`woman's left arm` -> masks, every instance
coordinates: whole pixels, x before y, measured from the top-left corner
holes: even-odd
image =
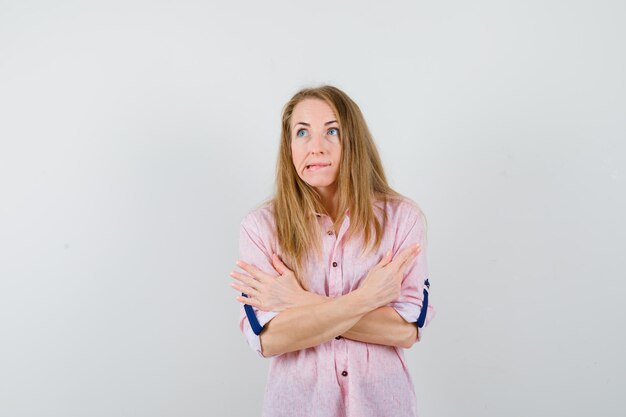
[[[351,329],[341,335],[343,337],[349,339],[368,343],[372,343],[405,348],[410,348],[416,342],[418,334],[418,327],[413,323],[409,323],[402,318],[395,309],[389,306],[383,306],[372,311],[363,316]],[[307,293],[305,304],[309,304],[322,303],[330,299],[330,297],[308,292]]]
[[[410,348],[416,342],[418,334],[418,329],[415,324],[406,322],[397,312],[394,308],[387,306],[383,306],[366,314],[349,330],[342,335],[346,338],[363,342],[402,347],[403,348]]]
[[[281,274],[281,278],[274,278],[255,268],[245,267],[250,276],[232,271],[231,276],[249,286],[232,283],[233,288],[246,293],[254,293],[258,306],[261,310],[280,311],[293,307],[319,304],[331,300],[330,297],[303,290],[297,281],[292,271],[287,268],[275,253],[272,257],[273,267]],[[407,348],[412,347],[419,338],[419,329],[415,324],[405,320],[394,307],[387,305],[368,312],[354,325],[340,336],[353,340],[370,343]],[[238,296],[240,302],[251,302]]]
[[[357,341],[409,348],[423,337],[423,329],[431,321],[435,314],[434,307],[428,301],[429,284],[428,277],[428,267],[426,253],[426,226],[422,211],[410,209],[405,215],[407,220],[401,223],[401,227],[398,232],[399,244],[395,250],[397,254],[416,241],[420,243],[420,252],[415,260],[408,266],[401,285],[401,294],[399,298],[386,306],[381,307],[366,314],[342,336]],[[307,293],[308,302],[323,302],[326,297],[316,294]]]

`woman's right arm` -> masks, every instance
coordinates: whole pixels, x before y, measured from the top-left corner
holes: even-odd
[[[331,299],[325,302],[289,308],[283,311],[268,322],[260,336],[261,352],[262,356],[267,357],[315,346],[325,342],[348,331],[366,314],[385,305],[398,297],[400,289],[400,283],[405,269],[419,252],[419,246],[413,245],[401,253],[392,262],[390,255],[385,256],[370,272],[359,288],[345,295]]]
[[[348,294],[329,300],[323,303],[286,309],[267,323],[264,330],[260,335],[262,354],[267,357],[315,346],[325,342],[349,330],[367,313],[377,308],[377,304],[373,303],[364,291],[358,289]]]
[[[400,283],[405,263],[411,254],[409,249],[382,268],[375,268],[381,272],[375,273],[372,269],[359,289],[321,304],[294,307],[283,311],[260,311],[251,299],[245,304],[251,304],[261,329],[260,333],[250,327],[245,314],[241,309],[240,327],[252,348],[262,356],[266,357],[314,346],[325,342],[347,331],[367,313],[387,304],[398,297],[400,292]],[[248,215],[242,220],[240,230],[240,258],[259,269],[275,276],[279,275],[272,263],[270,246],[268,240],[269,231],[259,228],[254,216]],[[391,259],[390,255],[382,259],[380,264],[385,264]],[[254,271],[248,271],[252,276]]]

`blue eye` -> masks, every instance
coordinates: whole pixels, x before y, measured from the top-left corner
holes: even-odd
[[[334,136],[340,135],[339,134],[339,130],[336,128],[330,128],[327,132]],[[296,133],[296,137],[304,137],[304,135],[301,135],[302,132],[306,133],[306,129],[299,129]],[[329,133],[333,131],[337,132],[335,133]]]

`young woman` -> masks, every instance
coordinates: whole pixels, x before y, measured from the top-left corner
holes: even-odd
[[[263,417],[345,416],[354,417],[384,416],[403,417],[416,416],[416,399],[413,383],[404,358],[404,351],[422,338],[424,328],[434,316],[434,310],[428,299],[425,217],[416,203],[391,189],[387,183],[379,155],[359,107],[342,91],[334,86],[302,89],[283,108],[275,196],[244,216],[240,226],[240,260],[236,263],[244,272],[233,271],[231,287],[243,294],[236,299],[242,303],[240,327],[252,349],[262,357],[271,358],[263,406]]]

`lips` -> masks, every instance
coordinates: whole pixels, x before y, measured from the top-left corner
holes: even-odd
[[[331,165],[327,163],[326,164],[322,163],[321,163],[317,163],[315,164],[307,165],[306,168],[307,170],[314,171]]]

